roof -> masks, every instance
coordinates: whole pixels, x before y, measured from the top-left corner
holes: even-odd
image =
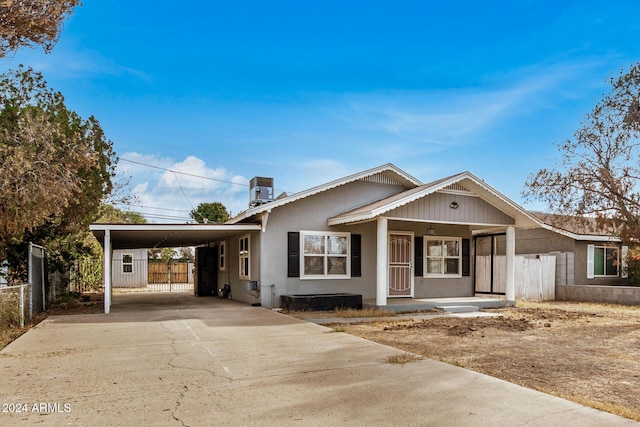
[[[223,239],[230,236],[239,235],[252,231],[261,230],[261,224],[239,224],[235,225],[217,224],[112,224],[96,223],[90,225],[90,230],[99,242],[104,246],[104,237],[108,231],[110,233],[112,249],[156,248],[169,247],[186,247],[203,245],[209,242]]]
[[[255,215],[270,211],[275,208],[294,202],[331,189],[356,181],[363,180],[375,180],[383,183],[400,185],[409,188],[414,188],[423,184],[420,181],[390,163],[383,165],[323,184],[256,207],[247,210],[241,213],[227,222],[227,224],[234,224],[250,218]]]
[[[459,184],[463,186],[471,192],[479,196],[487,202],[514,218],[518,227],[532,227],[539,226],[540,222],[531,214],[472,174],[466,171],[428,183],[345,213],[329,219],[329,225],[337,225],[371,220],[401,206],[412,202],[429,195]]]
[[[538,212],[531,212],[541,223],[541,227],[569,237],[575,240],[590,241],[608,241],[617,242],[622,241],[620,237],[616,235],[616,231],[612,225],[607,229],[599,224],[597,218],[571,216]]]

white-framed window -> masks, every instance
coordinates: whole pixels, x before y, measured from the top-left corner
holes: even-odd
[[[250,235],[245,235],[239,238],[239,275],[241,279],[250,279]]]
[[[300,231],[300,238],[301,253],[300,262],[300,279],[333,279],[350,278],[350,233],[344,232],[332,232]]]
[[[621,264],[620,257],[620,251],[618,247],[612,246],[606,246],[588,245],[587,250],[587,266],[588,270],[587,274],[587,278],[602,277],[619,277],[619,273]]]
[[[445,277],[449,278],[456,277],[462,277],[462,259],[461,255],[462,239],[454,237],[438,237],[424,236],[424,277]]]
[[[219,270],[222,271],[226,270],[226,241],[221,241],[219,244]]]
[[[133,273],[133,255],[131,254],[122,254],[122,273]]]

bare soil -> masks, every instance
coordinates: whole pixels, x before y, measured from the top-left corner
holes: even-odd
[[[332,325],[336,330],[355,335],[409,352],[473,370],[527,387],[640,421],[640,307],[632,307],[594,304],[549,302],[545,303],[520,303],[514,308],[487,310],[502,315],[494,317],[459,318],[450,315],[423,320],[402,320],[390,318],[356,324],[342,323]],[[307,313],[304,317],[314,317]]]

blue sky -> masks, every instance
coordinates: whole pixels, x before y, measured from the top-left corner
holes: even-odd
[[[635,1],[385,1],[193,1],[180,3],[164,1],[85,0],[66,23],[58,44],[50,55],[28,47],[0,61],[0,72],[25,64],[43,73],[50,86],[64,94],[68,107],[86,118],[92,114],[99,120],[121,160],[119,174],[131,177],[131,188],[140,198],[134,209],[149,214],[150,221],[186,221],[189,209],[204,201],[221,201],[235,214],[248,207],[248,180],[254,176],[274,177],[276,194],[296,192],[340,177],[390,162],[424,182],[468,170],[516,202],[523,203],[521,193],[527,176],[544,167],[552,167],[559,154],[554,144],[570,137],[607,88],[606,79],[640,59],[640,4]],[[141,165],[126,160],[210,178],[205,179]]]

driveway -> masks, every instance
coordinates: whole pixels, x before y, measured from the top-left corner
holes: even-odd
[[[388,364],[385,359],[401,351],[277,313],[229,300],[168,293],[115,295],[111,314],[52,316],[0,352],[0,425],[62,425],[271,426],[371,426],[398,425],[411,426],[524,425],[531,426],[567,425],[578,426],[633,425],[637,423],[464,369],[427,359],[403,365]]]

